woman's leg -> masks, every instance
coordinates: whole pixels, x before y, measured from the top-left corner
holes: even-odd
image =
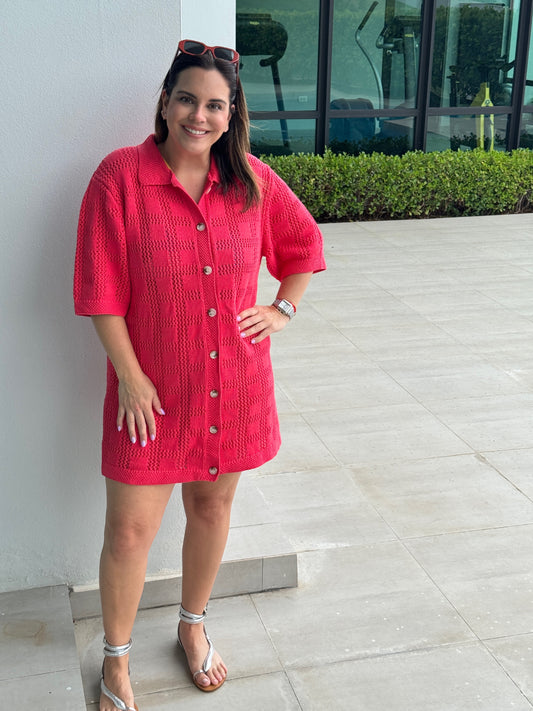
[[[187,521],[182,554],[182,605],[186,610],[195,614],[201,614],[207,604],[220,564],[228,536],[232,504],[240,473],[233,473],[221,475],[216,482],[193,482],[182,485],[182,495]],[[181,622],[180,629],[180,636],[186,652],[190,668],[193,673],[201,669],[208,647],[203,630],[203,624],[192,625]],[[208,675],[198,675],[199,684],[217,684],[225,678],[227,669],[216,651]]]
[[[144,585],[148,553],[154,538],[159,528],[164,511],[174,485],[142,486],[133,486],[106,479],[107,495],[107,506],[104,542],[100,563],[100,589],[105,637],[110,645],[124,645],[130,639],[133,626]],[[131,706],[134,701],[128,670],[128,654],[123,657],[105,657],[104,675],[106,684],[111,691]],[[109,698],[102,694],[100,701],[100,711],[113,711],[115,707]]]

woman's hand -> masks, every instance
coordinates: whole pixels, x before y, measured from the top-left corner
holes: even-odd
[[[237,317],[241,337],[246,338],[251,337],[253,343],[259,343],[273,333],[280,331],[286,326],[289,321],[289,317],[281,313],[276,307],[272,306],[257,305],[240,313]]]
[[[117,427],[120,432],[123,427],[125,418],[130,439],[132,443],[136,443],[136,427],[138,433],[141,446],[146,446],[148,434],[152,442],[156,437],[156,426],[154,414],[154,410],[160,414],[164,414],[156,389],[151,380],[141,371],[137,376],[119,380],[118,395],[119,405],[117,419]]]

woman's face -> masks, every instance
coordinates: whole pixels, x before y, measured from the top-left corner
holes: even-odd
[[[179,74],[177,82],[169,97],[164,92],[162,115],[167,122],[168,134],[166,145],[177,154],[201,157],[209,155],[211,148],[228,129],[233,108],[230,103],[230,89],[225,79],[216,69],[208,70],[198,67],[190,67]]]

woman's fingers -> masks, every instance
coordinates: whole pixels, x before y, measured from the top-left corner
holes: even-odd
[[[124,420],[126,412],[124,406],[120,403],[119,406],[117,416],[117,427],[118,431],[122,431],[124,424]]]
[[[130,440],[134,445],[136,442],[136,418],[133,410],[126,410],[126,419],[128,432]]]
[[[273,333],[282,330],[286,325],[290,319],[272,306],[259,306],[259,305],[241,312],[238,318],[240,334],[242,338],[252,338],[252,343],[259,343]]]
[[[154,414],[154,408],[160,415],[164,414],[157,392],[149,378],[143,374],[141,378],[133,382],[119,382],[119,405],[117,419],[117,426],[120,431],[125,416],[130,441],[134,444],[138,441],[143,448],[149,440],[153,441],[156,436],[156,422]]]

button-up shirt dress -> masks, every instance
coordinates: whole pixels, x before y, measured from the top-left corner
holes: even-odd
[[[144,447],[130,442],[126,428],[117,431],[118,379],[109,359],[103,420],[102,473],[107,477],[124,483],[142,485],[214,480],[225,473],[253,469],[274,457],[281,445],[268,338],[256,344],[240,336],[236,315],[256,304],[258,276],[262,256],[271,274],[279,280],[291,274],[320,271],[325,268],[321,234],[311,215],[281,179],[269,167],[251,155],[248,160],[259,179],[262,202],[243,212],[243,200],[232,190],[223,195],[215,160],[211,164],[203,195],[198,204],[183,189],[159,153],[154,137],[150,135],[142,145],[120,149],[107,156],[96,170],[85,193],[80,214],[74,276],[75,313],[82,315],[112,314],[124,317],[141,368],[154,383],[166,414],[156,416],[157,438]]]

